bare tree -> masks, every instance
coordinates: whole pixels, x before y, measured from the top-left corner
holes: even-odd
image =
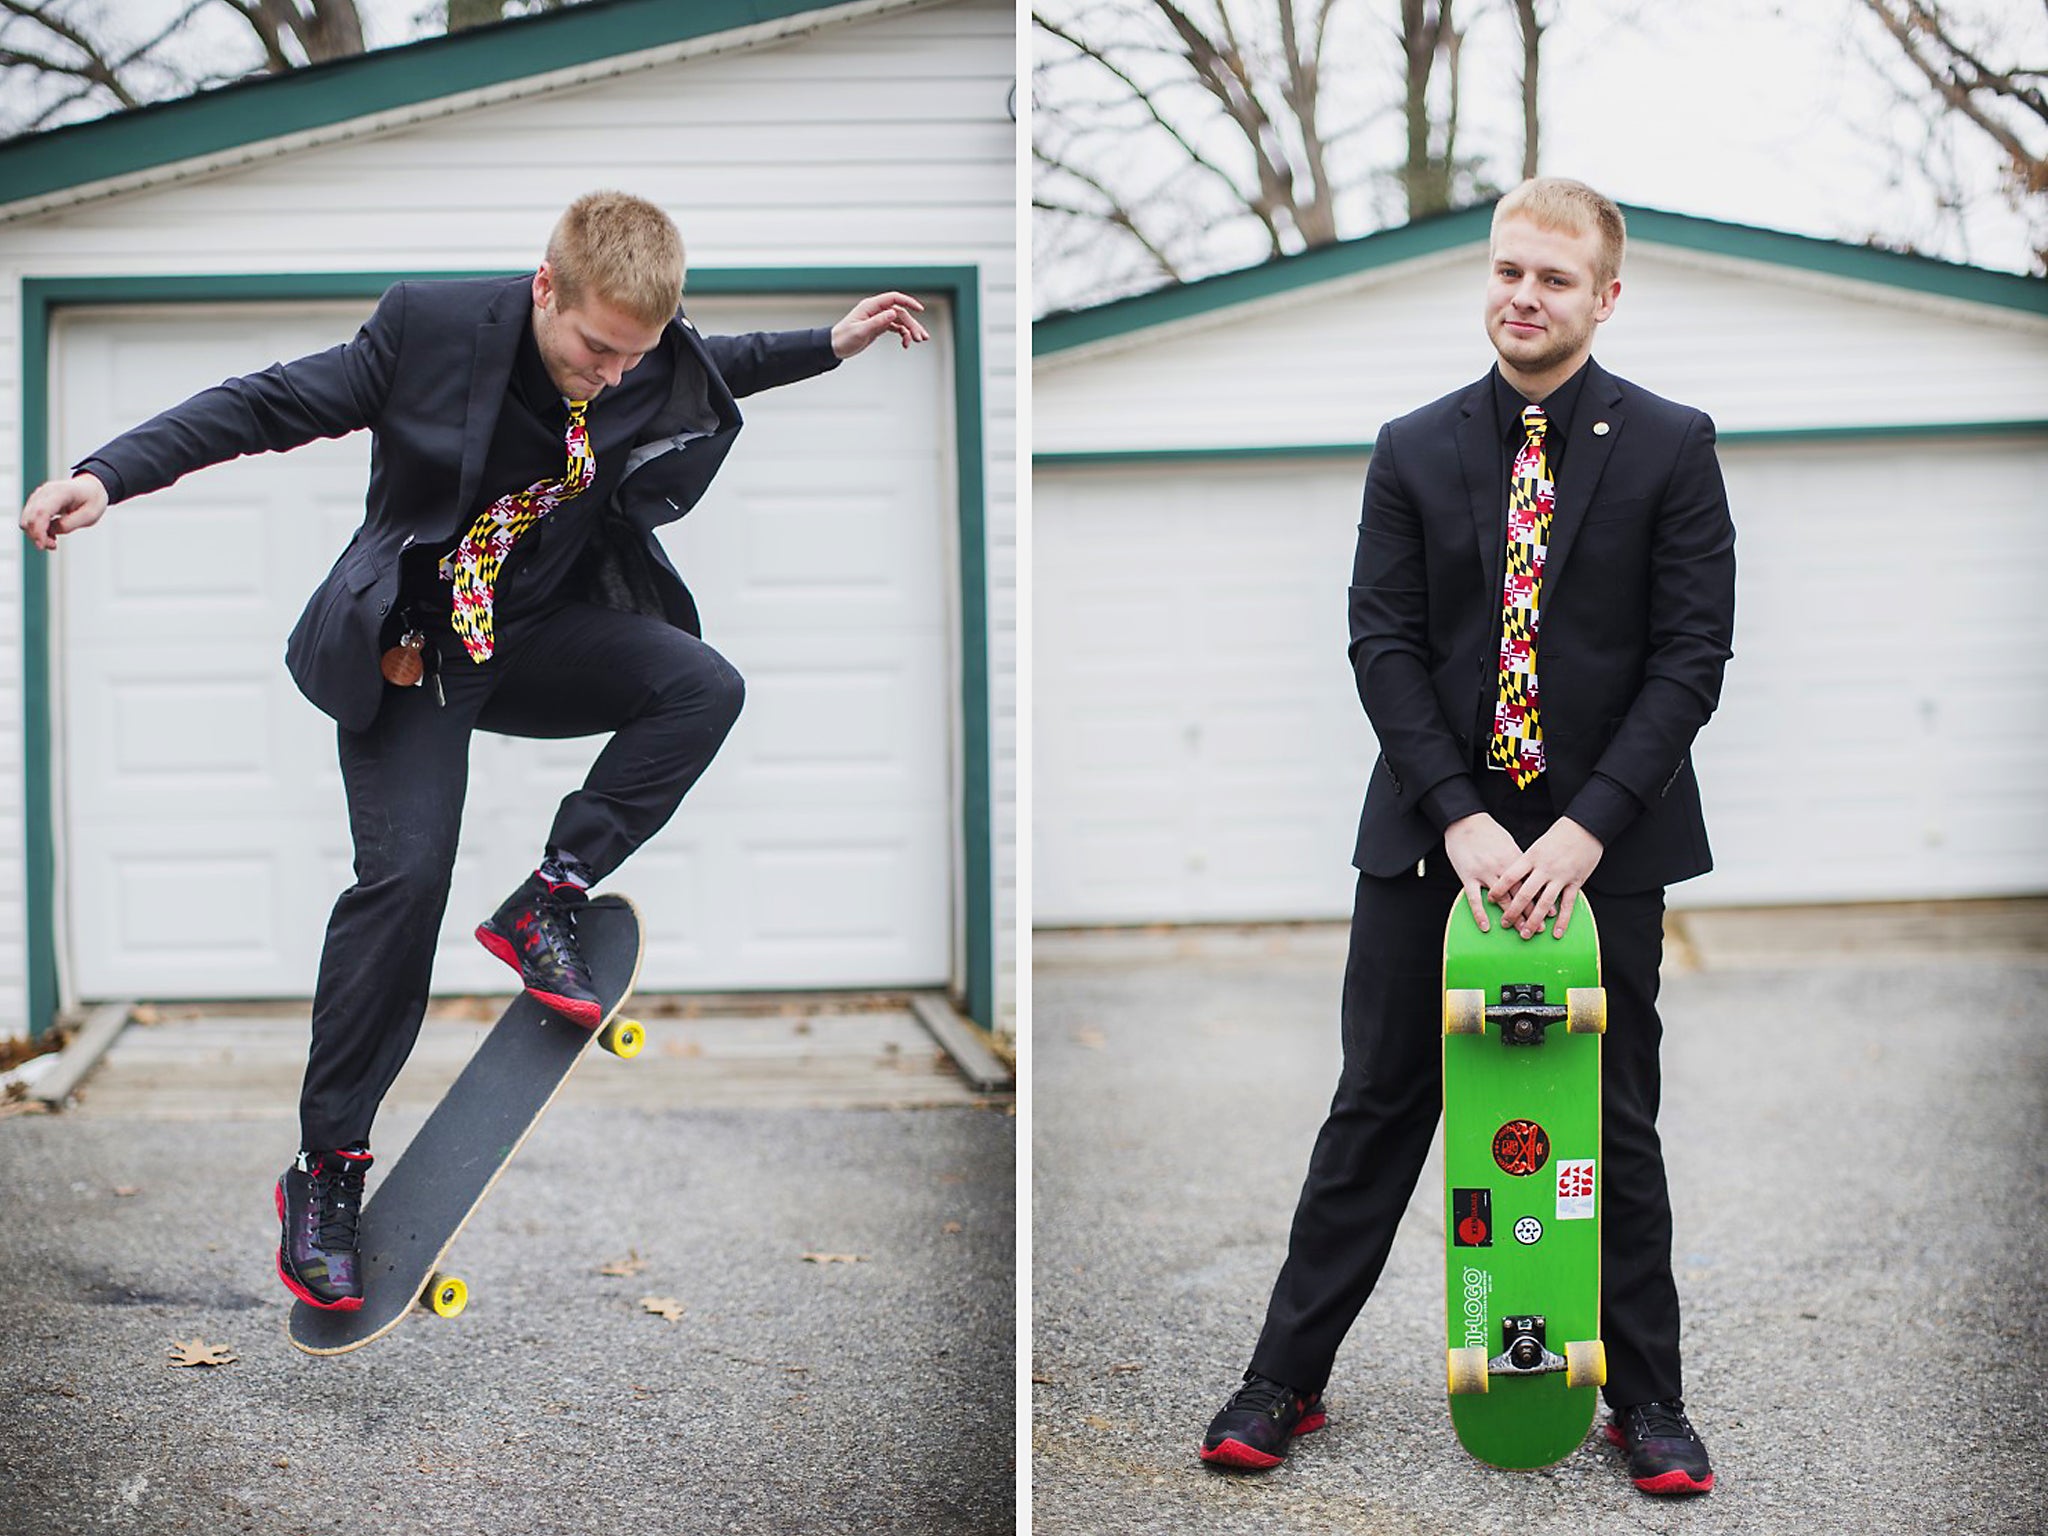
[[[1993,60],[1999,50],[2023,46],[2009,41],[2020,22],[2017,6],[1955,4],[1945,0],[1854,0],[1858,8],[1874,19],[1894,50],[1891,59],[1905,68],[1891,76],[1902,100],[1921,110],[1898,121],[1925,130],[1909,151],[1917,155],[1919,169],[1936,188],[1944,212],[1962,219],[1972,198],[1967,175],[1954,161],[1944,130],[1960,128],[1965,136],[1989,145],[2000,160],[2000,195],[2028,222],[2036,272],[2048,272],[2048,91],[2048,52],[2030,62]],[[2032,46],[2042,47],[2039,16],[2034,18]],[[1924,113],[1930,96],[1940,110],[1931,119]]]
[[[1475,161],[1460,156],[1457,138],[1462,30],[1453,17],[1455,0],[1401,0],[1378,15],[1358,0],[1050,0],[1032,17],[1040,58],[1034,69],[1034,229],[1042,291],[1056,303],[1087,302],[1306,249],[1490,195]]]
[[[1523,152],[1521,175],[1525,180],[1538,175],[1540,126],[1538,83],[1542,34],[1551,23],[1540,16],[1538,0],[1511,0],[1522,52],[1519,80],[1523,121]]]
[[[286,71],[364,52],[365,35],[361,0],[185,0],[163,8],[89,0],[0,0],[0,134],[34,131],[188,94],[248,76]],[[453,31],[573,4],[577,0],[442,0],[439,30],[430,11],[413,19],[422,32]]]

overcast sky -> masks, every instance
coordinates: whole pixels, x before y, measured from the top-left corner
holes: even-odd
[[[1542,58],[1542,171],[1584,179],[1626,203],[1857,242],[1874,239],[1980,265],[2026,271],[2034,259],[2027,221],[1997,194],[2000,157],[1988,138],[1967,124],[1946,134],[1958,172],[1975,192],[1967,218],[1945,213],[1916,163],[1934,113],[1903,105],[1885,76],[1908,77],[1895,43],[1851,0],[1552,0]],[[1497,183],[1510,186],[1520,167],[1519,45],[1510,13],[1498,0],[1464,0],[1457,12],[1466,28],[1458,153],[1481,156]],[[1332,57],[1324,88],[1343,66],[1346,80],[1384,102],[1399,92],[1392,0],[1337,0],[1356,7],[1343,59]],[[1997,20],[2007,35],[1990,57],[2048,67],[2048,9],[2037,0],[1951,0],[1951,9]],[[1083,266],[1060,263],[1042,282],[1036,309],[1092,300]],[[1372,130],[1370,151],[1377,164],[1393,166],[1403,152],[1398,121],[1389,117]],[[1261,258],[1256,228],[1249,225],[1225,262],[1235,267]],[[1109,153],[1112,164],[1149,164],[1137,139],[1127,138]],[[1067,18],[1094,0],[1038,0],[1054,14]],[[1340,103],[1325,112],[1326,126],[1356,116],[1355,103]],[[2048,199],[2036,198],[2036,238],[2048,238]],[[1270,12],[1271,0],[1226,0],[1231,5]],[[2048,148],[2048,126],[2030,127],[2033,142]],[[1362,234],[1355,200],[1346,235]]]
[[[1994,196],[1981,196],[1967,224],[1939,216],[1925,182],[1902,169],[1894,144],[1915,138],[1918,120],[1900,109],[1872,61],[1897,56],[1868,19],[1852,26],[1853,0],[1553,0],[1544,56],[1544,170],[1586,179],[1624,202],[1848,240],[1877,236],[1987,266],[2026,271],[2031,259],[2027,223]],[[1519,107],[1506,63],[1514,56],[1510,21],[1498,0],[1464,0],[1459,13],[1471,30],[1460,149],[1491,152],[1509,170],[1519,159]],[[2035,0],[1950,0],[1955,9],[1999,18],[2010,38],[1997,57],[2048,67],[2048,7]],[[433,0],[359,0],[371,46],[390,45],[438,28],[442,7]],[[139,36],[177,14],[186,0],[81,0]],[[1969,174],[1981,191],[1992,191],[1998,162],[1986,139],[1972,129],[1954,136]],[[220,16],[189,28],[189,47],[211,59],[240,25]],[[1395,11],[1390,0],[1337,0],[1382,30]],[[1073,0],[1043,0],[1058,9]]]

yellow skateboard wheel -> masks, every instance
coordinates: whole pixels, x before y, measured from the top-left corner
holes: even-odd
[[[600,1044],[613,1054],[623,1059],[629,1059],[640,1053],[645,1043],[645,1033],[643,1025],[636,1020],[619,1019],[606,1026],[600,1037]]]
[[[1446,1035],[1464,1035],[1483,1034],[1485,1026],[1485,991],[1476,989],[1449,989],[1444,994],[1443,1028]]]
[[[430,1309],[438,1316],[452,1319],[466,1308],[468,1294],[466,1282],[456,1276],[437,1273],[431,1277],[426,1288],[425,1299]]]
[[[1584,1341],[1568,1341],[1565,1347],[1567,1386],[1572,1388],[1604,1386],[1607,1376],[1604,1342],[1598,1340]]]
[[[1481,1347],[1449,1348],[1447,1355],[1448,1391],[1453,1395],[1485,1394],[1489,1388],[1486,1351]]]
[[[1567,1030],[1571,1033],[1605,1034],[1607,1022],[1607,1000],[1604,987],[1589,988],[1571,988],[1567,990]]]

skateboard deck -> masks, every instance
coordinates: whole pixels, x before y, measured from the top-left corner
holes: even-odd
[[[511,1003],[454,1083],[386,1174],[375,1181],[362,1213],[359,1239],[365,1302],[356,1312],[327,1310],[295,1302],[287,1329],[292,1345],[310,1354],[329,1355],[354,1350],[392,1331],[422,1302],[442,1316],[454,1316],[466,1303],[467,1285],[441,1270],[443,1259],[465,1224],[541,1117],[594,1039],[622,1057],[637,1054],[643,1037],[639,1024],[618,1017],[640,969],[642,938],[637,912],[623,896],[593,898],[577,919],[578,941],[606,1011],[599,1029],[585,1031],[523,993]]]
[[[1491,909],[1489,932],[1480,932],[1461,894],[1447,921],[1444,954],[1444,1157],[1450,1410],[1456,1433],[1470,1454],[1497,1467],[1532,1470],[1561,1460],[1584,1442],[1606,1369],[1599,1333],[1600,1257],[1601,1036],[1607,1020],[1596,927],[1589,903],[1580,895],[1564,940],[1552,937],[1553,922],[1525,941]]]

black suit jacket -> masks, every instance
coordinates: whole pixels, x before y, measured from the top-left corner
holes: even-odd
[[[1537,662],[1548,782],[1554,806],[1600,836],[1606,851],[1589,885],[1616,891],[1648,890],[1704,872],[1712,866],[1690,747],[1716,705],[1734,630],[1734,537],[1709,417],[1610,375],[1590,362],[1562,469],[1542,586]],[[1479,808],[1474,740],[1496,691],[1505,541],[1506,458],[1487,377],[1382,427],[1369,467],[1350,598],[1350,652],[1360,695],[1382,748],[1368,787],[1353,862],[1363,872],[1390,877],[1412,867],[1438,845],[1446,821]]]
[[[383,697],[378,658],[400,578],[400,555],[413,544],[441,545],[456,537],[476,511],[484,460],[509,381],[521,328],[530,323],[531,274],[511,278],[397,283],[352,341],[203,391],[106,445],[77,467],[102,474],[115,501],[160,489],[195,469],[257,451],[279,451],[368,427],[374,434],[365,520],[309,602],[287,644],[287,666],[306,697],[348,729],[368,728]],[[735,398],[835,368],[828,329],[705,338],[680,313],[661,335],[675,377],[668,404],[654,417],[573,578],[595,599],[654,613],[696,634],[696,605],[651,530],[688,512],[704,494],[743,422]]]

